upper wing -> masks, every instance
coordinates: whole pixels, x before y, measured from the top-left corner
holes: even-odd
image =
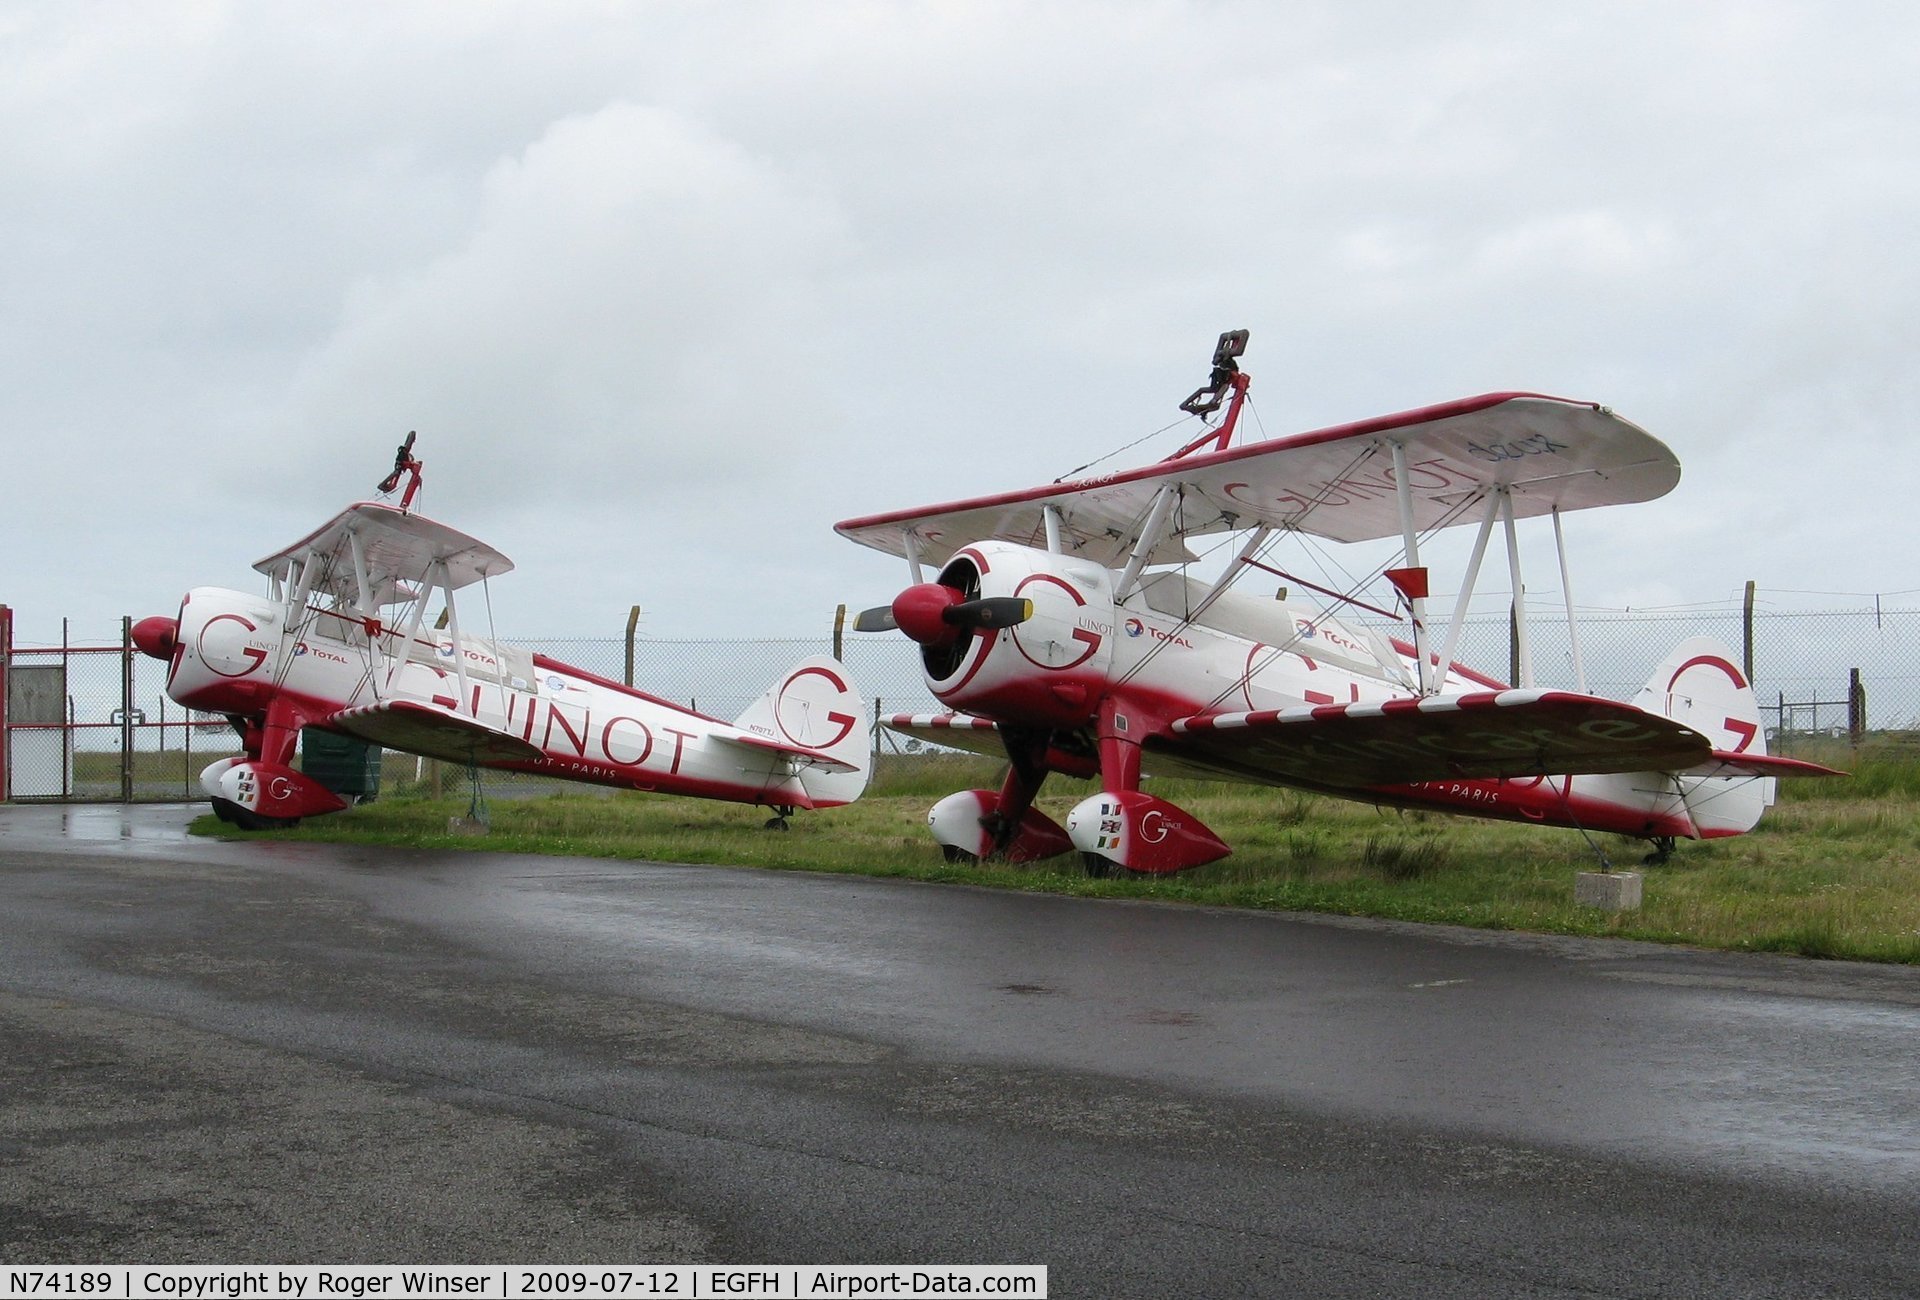
[[[898,555],[908,555],[908,534],[920,559],[938,565],[963,546],[989,538],[1037,545],[1044,536],[1043,508],[1052,504],[1061,516],[1063,545],[1074,553],[1111,565],[1126,556],[1158,490],[1169,483],[1182,489],[1174,529],[1148,559],[1156,565],[1190,558],[1183,537],[1270,525],[1346,542],[1396,535],[1401,531],[1390,443],[1405,444],[1415,526],[1422,531],[1463,519],[1468,506],[1496,487],[1508,488],[1519,517],[1658,498],[1678,483],[1679,465],[1670,449],[1642,429],[1599,406],[1535,394],[1499,393],[1075,482],[842,521],[835,529],[849,539]]]
[[[1186,761],[1213,767],[1223,773],[1318,787],[1368,787],[1434,780],[1692,769],[1715,757],[1707,737],[1671,720],[1622,703],[1568,692],[1528,689],[1400,699],[1385,702],[1190,716],[1176,721],[1159,745]]]
[[[378,704],[340,710],[323,721],[327,727],[386,747],[454,762],[477,763],[523,761],[541,758],[541,750],[526,740],[433,704],[408,700],[390,700]]]
[[[333,560],[320,585],[350,597],[359,590],[353,553],[357,545],[373,605],[411,597],[406,584],[422,582],[432,564],[446,565],[445,585],[450,591],[512,570],[514,564],[496,549],[439,522],[379,502],[361,502],[349,507],[308,536],[254,564],[256,571],[272,576],[290,562],[299,561],[311,553]]]

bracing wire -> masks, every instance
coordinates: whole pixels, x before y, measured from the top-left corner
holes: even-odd
[[[1067,482],[1088,470],[1122,453],[1151,440],[1198,417],[1189,416],[1174,421],[1150,432],[1122,446],[1116,448],[1056,478],[1053,482],[1057,484]]]

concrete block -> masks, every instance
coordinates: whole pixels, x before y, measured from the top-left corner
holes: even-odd
[[[1575,901],[1577,905],[1594,907],[1610,911],[1638,910],[1642,903],[1642,874],[1638,872],[1581,872],[1576,877]]]
[[[449,818],[448,833],[453,835],[484,836],[490,832],[490,823],[488,819],[456,816]]]

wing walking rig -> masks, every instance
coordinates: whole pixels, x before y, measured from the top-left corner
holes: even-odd
[[[794,810],[844,805],[863,792],[869,769],[869,719],[861,693],[836,661],[822,657],[797,663],[731,724],[531,651],[466,632],[456,596],[514,569],[507,556],[469,535],[412,511],[423,471],[409,434],[379,492],[405,491],[400,501],[360,501],[253,567],[268,580],[265,595],[196,587],[183,598],[177,618],[145,618],[133,631],[142,650],[169,663],[167,692],[183,706],[228,715],[243,737],[243,753],[207,767],[201,781],[221,817],[251,828],[280,826],[346,806],[339,797],[291,765],[299,734],[310,726],[398,750],[470,765],[557,776],[599,784],[765,805],[780,829]],[[443,612],[431,627],[425,617],[436,604]]]
[[[1229,447],[1251,381],[1238,367],[1248,334],[1236,330],[1221,337],[1210,382],[1181,405],[1203,419],[1227,405],[1221,423],[1156,465],[1018,491],[842,521],[840,534],[906,560],[912,583],[888,606],[865,612],[858,629],[900,629],[918,644],[928,687],[949,712],[888,718],[889,728],[943,744],[1007,756],[1011,766],[1000,790],[961,791],[936,806],[928,820],[949,856],[1030,860],[1078,849],[1090,870],[1177,871],[1225,856],[1229,848],[1189,813],[1140,788],[1150,772],[1305,788],[1392,806],[1423,807],[1645,836],[1663,857],[1677,838],[1740,834],[1772,799],[1772,777],[1830,770],[1766,755],[1756,700],[1726,650],[1706,640],[1682,643],[1632,703],[1586,695],[1575,634],[1576,691],[1544,690],[1533,684],[1524,605],[1514,602],[1523,681],[1510,687],[1453,660],[1493,531],[1503,531],[1512,590],[1521,591],[1517,520],[1551,517],[1572,626],[1562,514],[1657,499],[1679,482],[1679,461],[1659,439],[1600,405],[1525,392],[1492,393],[1305,434]],[[1393,613],[1278,570],[1265,557],[1278,541],[1303,538],[1343,544],[1398,538],[1401,563],[1384,571],[1409,634],[1398,640],[1286,599],[1264,600],[1233,589],[1255,571],[1380,614]],[[1430,623],[1430,578],[1419,545],[1439,528],[1476,526],[1472,555],[1447,620]],[[1070,811],[1063,829],[1032,806],[1052,770],[1101,778],[1103,789]],[[1218,580],[1203,583],[1187,573],[1205,541],[1239,541]]]

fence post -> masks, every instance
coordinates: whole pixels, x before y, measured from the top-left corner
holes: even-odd
[[[131,638],[131,616],[122,616],[121,672],[121,769],[120,774],[121,802],[130,804],[133,800],[134,725],[133,720],[134,696],[134,648]]]
[[[626,628],[624,682],[629,688],[634,685],[635,660],[635,644],[636,630],[641,614],[641,607],[635,603],[631,608]]]
[[[1848,720],[1850,743],[1857,747],[1864,741],[1866,727],[1866,695],[1859,668],[1851,668],[1848,701]]]
[[[8,801],[10,788],[7,760],[10,747],[8,725],[8,679],[12,654],[11,640],[13,615],[9,606],[0,603],[0,802]]]
[[[1519,627],[1518,603],[1520,598],[1516,596],[1509,608],[1509,684],[1518,687],[1521,683],[1521,649]]]
[[[1754,657],[1754,611],[1756,584],[1754,580],[1748,580],[1745,585],[1743,608],[1743,671],[1747,682],[1750,686],[1754,679],[1753,667]]]
[[[843,602],[837,606],[833,626],[832,649],[833,658],[839,662],[844,662],[843,651],[843,638],[847,607]]]

